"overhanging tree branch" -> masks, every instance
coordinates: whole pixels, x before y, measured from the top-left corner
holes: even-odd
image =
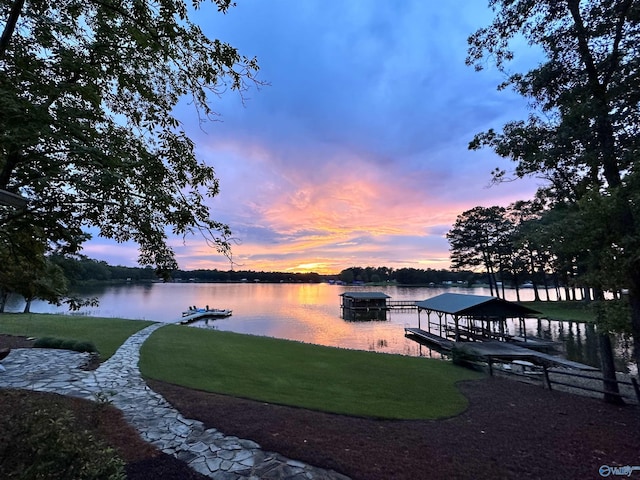
[[[0,39],[0,61],[4,58],[19,18],[24,6],[25,0],[15,0],[12,6]]]

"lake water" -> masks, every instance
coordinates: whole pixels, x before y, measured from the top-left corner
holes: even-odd
[[[84,315],[141,319],[169,322],[177,321],[189,306],[232,309],[233,316],[223,319],[196,322],[193,326],[280,338],[337,347],[416,356],[443,357],[440,353],[405,337],[404,326],[417,327],[418,320],[417,311],[388,311],[386,321],[347,321],[341,318],[340,294],[349,291],[382,291],[395,300],[423,300],[447,292],[481,295],[490,295],[489,289],[402,287],[393,286],[377,287],[355,287],[324,284],[206,283],[154,283],[110,286],[84,291],[82,295],[99,297],[100,307],[83,309],[80,313]],[[553,322],[526,319],[527,334],[563,341],[566,346],[566,356],[570,359],[598,366],[597,339],[593,330],[586,325],[573,322]],[[619,369],[626,372],[631,365],[631,342],[616,338],[615,347]],[[65,309],[37,301],[32,304],[32,311],[40,313],[67,313]],[[6,311],[21,311],[25,304],[19,298],[12,298]],[[521,290],[521,300],[533,300],[533,290]],[[517,321],[509,321],[508,326],[509,333],[518,333]],[[506,300],[515,300],[515,291],[507,290]]]

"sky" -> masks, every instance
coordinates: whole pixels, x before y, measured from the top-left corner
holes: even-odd
[[[448,2],[364,0],[237,0],[237,6],[224,15],[207,6],[191,15],[208,36],[228,42],[248,57],[256,56],[261,69],[258,78],[268,85],[250,88],[242,97],[228,91],[212,104],[220,119],[200,126],[196,110],[184,103],[175,112],[194,143],[198,158],[215,167],[222,192],[209,202],[212,218],[228,224],[233,232],[233,269],[248,270],[336,273],[351,266],[386,266],[392,268],[450,268],[449,247],[445,235],[462,212],[476,206],[507,205],[516,200],[532,198],[537,186],[535,180],[523,180],[491,186],[491,171],[498,166],[512,171],[514,164],[495,155],[491,150],[468,151],[468,143],[476,133],[501,127],[508,121],[527,118],[527,102],[510,90],[498,91],[496,86],[506,78],[489,64],[481,73],[465,65],[467,37],[494,17],[485,0],[452,0]],[[229,260],[208,247],[202,238],[169,238],[181,269],[232,269]],[[97,237],[86,244],[83,254],[114,264],[135,266],[138,254],[134,244],[118,245]],[[511,68],[518,72],[535,61],[535,52],[522,43]]]

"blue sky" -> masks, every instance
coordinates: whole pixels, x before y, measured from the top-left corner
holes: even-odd
[[[474,134],[527,116],[527,102],[510,91],[496,91],[504,76],[489,65],[480,73],[465,65],[468,35],[491,21],[492,14],[485,1],[461,0],[447,2],[360,0],[345,1],[331,0],[238,0],[238,5],[223,16],[207,5],[192,17],[208,35],[230,43],[248,57],[256,56],[261,67],[259,78],[269,85],[245,92],[244,99],[229,91],[213,105],[222,120],[200,126],[194,109],[182,104],[177,113],[196,146],[198,157],[217,168],[222,193],[210,202],[212,217],[229,224],[234,234],[233,258],[237,269],[336,272],[353,265],[427,268],[449,268],[447,233],[458,214],[475,206],[506,205],[515,200],[531,198],[536,188],[536,181],[520,181],[489,187],[493,168],[513,166],[490,151],[469,152],[467,146]],[[228,260],[212,251],[197,237],[171,240],[181,268],[230,268]],[[84,254],[117,264],[134,265],[137,257],[136,245],[119,245],[95,238],[85,246]],[[522,44],[512,67],[516,72],[535,61],[535,51]]]

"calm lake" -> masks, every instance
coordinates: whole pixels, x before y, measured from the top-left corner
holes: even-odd
[[[83,291],[82,295],[99,297],[100,307],[83,309],[80,314],[94,316],[132,318],[169,322],[177,321],[189,306],[231,309],[234,313],[230,318],[196,322],[192,326],[294,340],[322,345],[387,353],[442,358],[441,354],[404,337],[404,326],[417,327],[417,311],[388,311],[386,321],[368,321],[350,322],[341,318],[340,294],[349,291],[381,291],[390,296],[392,300],[422,300],[447,292],[481,295],[490,295],[489,289],[402,287],[393,286],[375,287],[358,287],[323,284],[207,283],[155,283],[109,286]],[[561,341],[565,346],[567,358],[599,367],[596,337],[592,327],[574,322],[554,322],[526,319],[527,334]],[[619,371],[627,371],[631,365],[631,342],[617,337],[615,347]],[[64,307],[56,307],[43,302],[33,302],[31,311],[41,313],[67,313]],[[25,304],[18,298],[12,298],[6,311],[21,311]],[[533,300],[533,291],[525,288],[521,293],[521,300]],[[517,322],[509,322],[508,327],[509,333],[518,333]],[[507,289],[507,300],[515,300],[515,291]]]

